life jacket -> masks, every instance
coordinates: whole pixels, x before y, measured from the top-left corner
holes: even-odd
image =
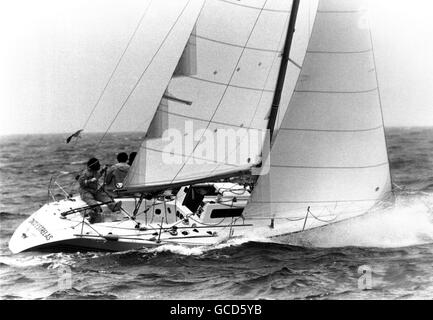
[[[121,183],[123,184],[126,177],[128,173],[130,166],[126,163],[117,163],[109,168],[105,179],[106,189],[109,190],[115,190],[116,188],[116,184]]]

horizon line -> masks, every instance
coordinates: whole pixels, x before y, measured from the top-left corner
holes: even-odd
[[[8,133],[4,133],[0,132],[0,136],[25,135],[59,135],[64,134],[66,135],[71,134],[74,132],[66,131],[64,132],[22,132]],[[398,125],[394,125],[390,126],[385,126],[385,132],[387,128],[388,129],[408,129],[425,128],[423,129],[432,128],[433,130],[433,125],[402,125],[396,126]],[[116,134],[141,133],[145,133],[145,131],[113,131],[115,132],[110,132],[107,134]],[[106,132],[100,131],[82,131],[91,134],[103,134]]]

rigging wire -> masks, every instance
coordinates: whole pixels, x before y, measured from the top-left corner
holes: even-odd
[[[278,56],[278,54],[281,54],[278,49],[281,45],[283,40],[285,30],[283,29],[280,35],[279,41],[278,42],[277,47],[274,51],[274,54],[273,59],[265,80],[261,91],[259,100],[254,110],[253,116],[250,120],[248,127],[251,128],[252,122],[256,119],[256,115],[258,111],[263,98],[264,92],[274,65]],[[237,142],[236,146],[234,152],[246,137],[244,136],[241,140]],[[286,17],[284,25],[288,24],[290,16],[290,12]],[[221,165],[222,164],[220,164],[212,170],[211,174],[217,170]],[[227,160],[227,155],[226,158]]]
[[[335,215],[332,219],[326,220],[322,219],[318,217],[312,213],[309,207],[308,206],[307,212],[307,216],[308,214],[310,215],[315,219],[320,222],[327,223],[331,222],[337,219],[338,215]]]
[[[108,79],[104,87],[92,109],[82,128],[84,130],[87,126],[90,120],[99,104],[114,76],[118,68],[124,57],[132,42],[142,23],[153,1],[154,0],[150,0],[134,30],[128,41],[126,46],[117,62]],[[77,138],[76,143],[78,140]]]
[[[97,147],[101,144],[104,139],[112,126],[123,109],[127,103],[145,74],[153,62],[156,56],[159,52],[174,28],[177,24],[180,18],[183,14],[191,1],[192,0],[188,0],[188,1],[185,5],[180,13],[177,17],[174,23],[170,28],[163,40],[145,68],[138,79],[137,80],[132,89],[122,104],[120,108],[111,122],[109,126],[99,141],[96,146]]]
[[[181,172],[190,158],[192,157],[195,151],[199,145],[206,131],[209,127],[219,108],[220,107],[224,97],[234,76],[245,51],[247,43],[248,43],[254,31],[259,19],[261,16],[266,5],[268,0],[266,0],[262,6],[260,10],[249,34],[244,47],[243,47],[232,73],[228,82],[225,86],[224,91],[211,117],[207,123],[206,127],[197,143],[192,151],[189,155],[186,161],[184,162],[171,181],[172,184]]]

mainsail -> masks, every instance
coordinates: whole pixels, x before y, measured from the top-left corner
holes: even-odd
[[[281,61],[281,54],[284,44],[292,5],[292,1],[282,0],[251,0],[242,2],[229,0],[208,0],[203,7],[191,37],[195,51],[193,55],[196,65],[190,68],[195,74],[175,74],[167,88],[169,93],[178,98],[193,103],[188,105],[174,101],[163,101],[156,112],[164,117],[155,116],[159,125],[164,124],[166,129],[162,136],[158,138],[153,134],[145,139],[131,169],[126,186],[128,190],[142,190],[147,187],[179,184],[231,175],[247,170],[261,162],[262,147],[265,136],[269,110],[272,102]],[[297,66],[291,65],[292,72],[288,72],[288,79],[299,72]]]
[[[389,194],[391,190],[391,183],[378,85],[370,31],[366,17],[367,13],[362,1],[354,0],[320,0],[318,10],[308,48],[299,78],[270,153],[270,172],[259,177],[251,199],[245,211],[245,216],[250,219],[275,219],[280,219],[301,222],[298,229],[314,227],[325,221],[338,220],[364,213]],[[307,225],[301,223],[310,213],[319,219],[310,219]]]

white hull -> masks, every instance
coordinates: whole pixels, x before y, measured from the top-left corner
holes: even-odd
[[[103,213],[100,220],[93,224],[89,223],[81,209],[87,206],[78,196],[71,199],[56,201],[46,204],[24,221],[15,231],[9,243],[10,250],[14,253],[32,250],[72,250],[121,251],[142,248],[149,248],[167,244],[179,244],[187,246],[198,246],[213,245],[225,240],[232,234],[234,229],[246,227],[245,222],[239,218],[226,217],[209,220],[204,214],[194,214],[178,201],[165,202],[143,201],[134,220],[131,217],[138,199],[130,198],[122,198],[122,207],[125,213],[111,213],[105,205],[101,206]],[[246,204],[246,198],[236,203],[230,207],[243,209]],[[212,203],[213,208],[226,207],[228,206]],[[78,211],[63,216],[62,213],[69,212],[74,210]]]
[[[78,196],[69,200],[56,201],[45,205],[23,222],[16,230],[9,243],[10,250],[14,253],[32,250],[67,251],[121,251],[144,248],[151,248],[166,244],[174,244],[186,246],[212,246],[225,241],[232,237],[244,237],[275,238],[281,241],[292,238],[293,234],[321,227],[362,215],[358,212],[337,216],[329,222],[317,220],[310,216],[296,221],[292,221],[285,219],[244,219],[240,217],[230,217],[211,219],[211,215],[204,212],[200,215],[188,213],[188,209],[181,205],[181,201],[164,203],[146,202],[142,203],[135,221],[131,219],[125,214],[111,213],[104,205],[103,221],[91,225],[83,216],[83,212],[76,212],[63,217],[60,213],[87,206]],[[127,212],[132,212],[136,202],[133,198],[128,199],[122,198],[123,207]],[[231,204],[229,208],[243,208],[246,204],[249,193],[246,198]],[[189,219],[179,219],[173,212],[180,214]],[[218,208],[219,204],[212,201],[208,205]],[[164,215],[161,210],[158,214],[158,209],[166,210]],[[147,208],[147,215],[142,214]],[[137,229],[137,221],[140,225]]]
[[[217,228],[204,228],[196,223],[198,228],[190,228],[193,223],[185,225],[180,221],[176,223],[163,223],[162,232],[159,223],[148,224],[140,229],[135,228],[137,223],[121,214],[115,214],[104,211],[105,221],[99,223],[89,224],[87,220],[82,218],[82,213],[76,213],[69,215],[64,219],[60,217],[60,213],[84,205],[79,198],[75,198],[75,202],[71,204],[67,199],[47,204],[24,221],[15,231],[9,243],[10,250],[14,253],[30,250],[78,250],[119,251],[149,247],[155,247],[163,244],[174,243],[189,245],[201,245],[214,244],[219,237],[213,235]],[[178,235],[174,236],[166,230],[174,225],[179,226]],[[188,228],[188,235],[182,235],[182,228]],[[133,202],[134,199],[122,199],[123,203]],[[195,229],[199,232],[191,231]]]

